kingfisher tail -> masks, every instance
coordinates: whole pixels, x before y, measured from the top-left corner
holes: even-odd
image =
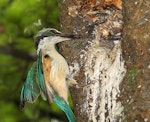
[[[75,119],[75,117],[71,109],[67,103],[65,102],[66,101],[60,98],[55,95],[53,97],[53,101],[57,104],[62,111],[64,111],[69,121],[70,122],[76,122]]]

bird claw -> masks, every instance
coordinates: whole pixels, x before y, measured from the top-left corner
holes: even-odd
[[[70,86],[74,86],[78,84],[76,81],[77,80],[75,80],[71,78],[67,80],[68,85]]]

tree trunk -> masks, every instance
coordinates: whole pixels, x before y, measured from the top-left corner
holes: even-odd
[[[61,25],[64,32],[68,33],[72,33],[76,34],[81,35],[81,38],[77,40],[63,44],[61,51],[68,60],[72,74],[78,82],[77,86],[71,89],[71,92],[74,105],[74,112],[78,122],[96,122],[115,121],[122,116],[121,111],[122,113],[123,108],[120,101],[117,101],[117,97],[118,97],[120,93],[119,86],[123,78],[125,73],[124,62],[122,58],[120,42],[121,39],[122,21],[121,3],[107,3],[100,1],[93,0],[82,2],[74,2],[70,0],[60,5],[61,13]],[[114,41],[118,42],[114,45]]]
[[[148,34],[150,29],[148,23],[149,25],[149,17],[150,9],[148,9],[150,4],[148,1],[124,1],[123,6],[124,19],[125,23],[123,36],[124,40],[121,44],[122,26],[122,8],[120,0],[79,0],[81,1],[73,0],[64,0],[63,2],[60,0],[58,1],[61,13],[61,27],[64,33],[70,33],[80,35],[80,39],[73,40],[66,43],[61,44],[61,48],[59,49],[64,56],[67,60],[69,64],[71,73],[73,77],[77,80],[78,84],[77,86],[70,89],[74,105],[74,111],[77,121],[78,122],[110,122],[123,121],[127,122],[139,120],[139,122],[144,121],[148,121],[150,116],[149,105],[150,107],[149,98],[150,91],[149,84],[150,79],[149,72],[150,74],[149,53],[150,39]],[[124,57],[126,61],[127,69],[127,74],[122,56],[122,52],[121,45],[123,46]]]
[[[150,1],[148,0],[124,0],[123,3],[124,7],[123,12],[124,20],[123,39],[124,37],[122,44],[123,52],[123,56],[125,60],[127,68],[127,71],[126,76],[121,86],[121,98],[124,108],[124,121],[127,122],[149,122],[150,120]]]

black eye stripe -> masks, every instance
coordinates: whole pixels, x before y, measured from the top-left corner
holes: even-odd
[[[38,46],[41,40],[43,40],[44,37],[57,36],[64,38],[73,38],[71,39],[76,38],[80,38],[79,34],[77,37],[77,35],[73,35],[61,33],[61,32],[53,28],[46,28],[41,30],[37,33],[37,34],[34,39],[35,39],[35,46],[37,50],[38,48]]]
[[[55,29],[50,29],[51,33],[55,35],[60,35],[62,33],[60,32]]]
[[[35,39],[35,46],[37,50],[39,43],[44,37],[48,37],[49,36],[39,35],[41,36],[36,36]]]

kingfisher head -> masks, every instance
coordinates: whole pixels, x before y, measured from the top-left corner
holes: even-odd
[[[64,41],[69,40],[73,38],[76,38],[76,36],[74,35],[65,34],[53,28],[47,28],[40,30],[35,37],[35,46],[37,50],[40,43],[41,45],[45,43],[46,43],[54,45],[57,43]]]

